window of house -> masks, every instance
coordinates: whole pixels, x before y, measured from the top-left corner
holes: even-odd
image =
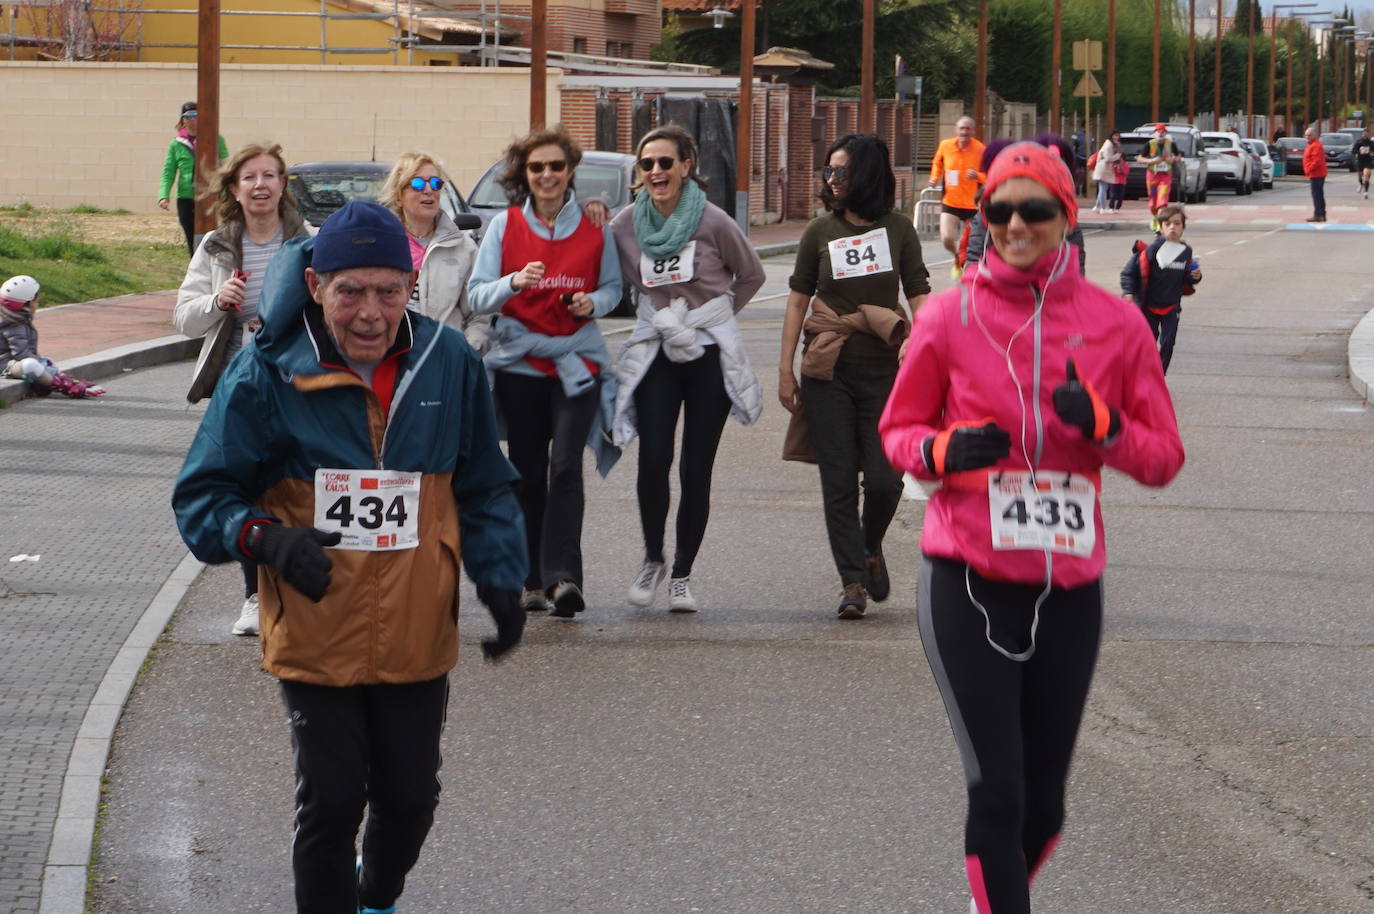
[[[588,53],[588,39],[584,37],[574,37],[572,40],[572,53],[584,54]]]

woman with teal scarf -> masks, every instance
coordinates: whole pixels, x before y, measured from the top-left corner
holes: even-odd
[[[679,413],[684,417],[679,463],[680,491],[669,593],[670,612],[695,612],[698,607],[688,581],[708,523],[713,463],[726,418],[732,414],[745,425],[756,420],[760,410],[759,386],[745,355],[735,316],[766,280],[759,257],[732,218],[706,199],[704,179],[695,172],[698,156],[694,140],[683,128],[670,124],[647,133],[639,143],[635,204],[620,213],[612,223],[623,275],[637,290],[639,302],[635,327],[620,356],[616,370],[621,380],[612,432],[619,447],[640,438],[637,489],[645,547],[644,564],[628,590],[628,602],[640,608],[652,605],[659,584],[668,573],[663,543],[670,500],[670,479]]]

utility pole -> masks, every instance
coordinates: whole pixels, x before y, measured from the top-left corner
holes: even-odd
[[[737,223],[747,237],[749,231],[749,203],[751,168],[752,122],[752,89],[755,31],[755,0],[743,0],[741,7],[740,82],[737,126],[736,183],[736,205],[735,216]]]
[[[1054,0],[1051,61],[1051,75],[1050,122],[1049,131],[1053,133],[1060,133],[1059,117],[1062,53],[1062,0]]]
[[[974,107],[975,133],[980,138],[986,135],[987,55],[988,31],[988,0],[979,0],[979,9],[976,63],[976,91]]]
[[[861,63],[860,132],[876,133],[876,123],[874,107],[874,0],[863,0],[862,12]],[[745,0],[745,5],[749,4],[750,0]]]
[[[1108,137],[1115,130],[1116,80],[1116,49],[1117,45],[1116,30],[1116,0],[1109,0],[1108,13],[1107,60],[1106,132]]]
[[[197,246],[202,237],[214,228],[217,222],[215,211],[207,207],[201,197],[209,179],[219,168],[220,8],[220,0],[199,0],[198,13],[198,48],[197,69],[198,141],[196,145],[194,195],[194,233]]]
[[[1189,0],[1189,35],[1188,52],[1187,115],[1189,124],[1195,121],[1196,60],[1196,0]]]
[[[1161,54],[1161,14],[1162,0],[1154,0],[1153,21],[1152,66],[1152,89],[1151,118],[1155,121],[1160,120],[1160,76]]]
[[[531,58],[530,81],[530,130],[542,129],[546,124],[546,105],[547,83],[546,65],[547,57],[547,0],[532,0],[531,11]]]
[[[1221,84],[1222,64],[1222,16],[1224,4],[1223,0],[1217,0],[1216,7],[1216,19],[1214,33],[1214,119],[1213,129],[1219,131],[1223,129],[1222,118]]]
[[[1254,77],[1255,23],[1254,19],[1255,5],[1247,7],[1246,24],[1248,38],[1247,53],[1246,125],[1246,137],[1253,137],[1254,133]]]

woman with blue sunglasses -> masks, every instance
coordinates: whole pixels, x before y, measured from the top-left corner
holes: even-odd
[[[458,329],[479,353],[486,351],[489,317],[474,315],[467,302],[467,284],[477,253],[476,245],[466,232],[459,230],[441,205],[441,191],[448,179],[441,162],[425,152],[409,151],[399,157],[382,189],[379,200],[401,219],[409,239],[413,265],[418,277],[411,294],[411,309]]]

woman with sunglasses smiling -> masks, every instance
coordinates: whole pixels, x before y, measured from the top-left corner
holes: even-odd
[[[621,299],[622,283],[616,247],[609,225],[597,229],[583,214],[573,191],[573,178],[582,150],[562,125],[529,133],[508,147],[501,182],[512,205],[488,223],[467,288],[474,314],[497,314],[490,329],[491,347],[485,357],[497,407],[504,419],[509,456],[521,476],[518,494],[524,512],[530,569],[521,604],[528,610],[551,610],[553,615],[569,619],[585,608],[581,538],[585,505],[581,450],[587,445],[596,453],[598,470],[604,477],[620,454],[608,441],[616,387],[605,343],[594,319],[610,312]]]
[[[419,276],[411,293],[411,309],[458,329],[479,353],[485,352],[490,317],[474,315],[467,302],[467,284],[478,248],[466,232],[459,230],[449,215],[441,208],[441,191],[448,178],[440,162],[428,153],[413,151],[399,156],[383,187],[378,200],[401,219],[408,235],[413,265]]]
[[[679,465],[680,491],[669,593],[670,612],[694,612],[698,607],[688,581],[708,522],[713,464],[726,419],[731,413],[745,425],[756,420],[761,410],[760,386],[747,358],[735,317],[765,282],[764,270],[755,250],[733,219],[706,199],[705,181],[696,171],[698,156],[694,139],[680,126],[667,125],[648,132],[638,144],[637,199],[612,222],[623,274],[640,291],[637,321],[616,365],[620,383],[614,426],[614,442],[621,447],[640,437],[637,490],[645,550],[643,566],[628,590],[630,604],[647,608],[666,573],[664,545],[676,427],[682,413],[683,427]]]
[[[793,416],[788,441],[809,442],[811,454],[784,454],[791,459],[813,460],[818,464],[829,545],[843,586],[837,613],[840,619],[863,619],[869,597],[880,602],[889,597],[890,583],[881,545],[900,501],[903,483],[882,452],[876,424],[895,377],[909,321],[902,299],[913,314],[930,290],[919,241],[910,219],[894,210],[896,182],[886,145],[875,135],[848,135],[834,142],[827,155],[820,198],[828,212],[809,223],[800,240],[785,313],[779,369],[779,400]],[[806,333],[799,389],[794,366],[798,338]],[[864,498],[860,511],[860,476]]]
[[[963,847],[975,914],[1029,914],[1031,881],[1054,850],[1063,824],[1067,775],[1098,652],[1103,614],[1104,531],[1099,495],[1104,464],[1147,486],[1166,486],[1185,462],[1182,443],[1151,332],[1133,305],[1080,277],[1066,236],[1078,217],[1073,179],[1058,154],[1036,143],[1018,143],[1001,152],[989,171],[981,209],[993,244],[955,287],[932,298],[916,317],[905,358],[880,424],[884,448],[894,467],[939,484],[925,509],[917,609],[923,647],[947,709],[965,771],[968,802]]]

